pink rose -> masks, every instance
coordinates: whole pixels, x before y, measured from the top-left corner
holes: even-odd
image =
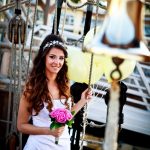
[[[50,117],[55,119],[57,121],[55,122],[61,123],[65,123],[73,118],[73,117],[70,111],[66,109],[62,108],[58,108],[54,110],[50,113]]]
[[[72,114],[69,110],[62,108],[56,108],[58,109],[54,109],[52,112],[51,111],[49,115],[52,119],[52,122],[50,126],[50,129],[58,128],[65,124],[66,124],[70,127],[71,127],[73,122],[72,118],[73,120],[73,115],[71,115],[75,113],[73,111]],[[55,143],[58,144],[58,138],[55,138]]]
[[[72,114],[68,111],[67,116],[67,120],[71,120],[73,118]]]

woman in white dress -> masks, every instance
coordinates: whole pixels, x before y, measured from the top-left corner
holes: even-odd
[[[66,47],[62,39],[57,35],[51,34],[46,37],[43,41],[41,45],[37,55],[34,60],[33,67],[31,71],[28,79],[26,83],[24,91],[21,98],[19,107],[18,116],[17,126],[19,131],[26,134],[30,135],[24,148],[24,150],[70,150],[70,138],[67,125],[56,129],[50,129],[51,120],[49,116],[50,111],[55,108],[65,108],[70,109],[76,113],[90,100],[92,96],[92,92],[87,89],[82,93],[81,98],[78,103],[70,107],[70,93],[69,80],[67,76],[68,67],[66,61],[67,56],[67,52]],[[59,143],[55,145],[55,138],[59,138]],[[27,123],[32,116],[33,124]]]

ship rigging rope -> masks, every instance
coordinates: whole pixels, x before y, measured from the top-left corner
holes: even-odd
[[[13,62],[13,82],[14,80],[13,85],[13,111],[12,109],[13,114],[12,117],[13,115],[12,120],[11,133],[14,131],[16,131],[15,127],[16,129],[16,123],[15,125],[16,121],[16,103],[17,97],[16,92],[17,94],[16,85],[17,85],[16,78],[17,67],[16,62],[16,44],[14,50],[13,48],[14,54],[14,55],[13,59],[14,57]]]
[[[22,50],[23,50],[21,46],[21,29],[19,25],[19,58],[18,65],[19,63],[18,70],[18,91],[17,89],[18,93],[18,97],[19,99],[17,105],[18,107],[19,105],[19,101],[21,97],[22,88],[21,84],[22,76]]]
[[[18,26],[19,40],[19,58],[17,58],[17,51],[16,44],[14,44],[14,31],[15,29],[13,27],[12,36],[12,45],[10,63],[11,63],[10,65],[11,67],[9,71],[10,71],[10,77],[9,94],[9,98],[8,109],[7,120],[10,120],[10,106],[12,93],[13,93],[13,97],[12,113],[12,119],[10,133],[11,133],[10,135],[15,132],[16,134],[17,130],[17,117],[19,102],[21,95],[21,86],[22,68],[22,56],[21,39],[21,28],[22,27]],[[7,125],[7,128],[6,137],[8,137],[9,125]],[[20,147],[22,147],[22,140],[20,140]],[[22,139],[22,135],[20,133],[20,139]]]
[[[87,112],[88,104],[86,103],[84,107],[83,120],[83,131],[81,141],[80,150],[84,149],[83,148],[83,144],[85,136],[86,128],[87,124],[88,126],[87,116]],[[93,62],[94,55],[92,52],[91,57],[90,64],[89,79],[88,87],[90,91],[91,81],[92,74]],[[98,16],[98,12],[99,8],[97,4],[96,9],[96,17],[94,29],[94,36],[96,33],[96,29]],[[98,0],[95,2],[97,3],[100,1]]]
[[[27,8],[27,12],[26,19],[25,30],[26,28],[25,35],[25,41],[23,45],[23,49],[24,51],[24,47],[27,37],[27,33],[28,27],[29,15],[31,3],[31,0],[28,0],[28,1],[27,5],[28,3]]]
[[[35,25],[36,15],[37,10],[38,0],[36,0],[36,3],[35,8],[33,21],[32,28],[31,42],[30,45],[29,56],[27,68],[27,76],[25,77],[28,77],[29,70],[31,57],[32,53],[32,47],[33,41],[34,29]]]
[[[21,84],[22,80],[22,70],[23,54],[25,42],[23,44],[21,48],[21,26],[18,26],[18,32],[19,38],[18,36],[19,41],[18,45],[19,49],[18,54],[17,56],[16,44],[14,48],[13,44],[14,46],[14,32],[15,28],[13,28],[12,50],[11,67],[12,65],[11,69],[14,69],[9,72],[11,72],[10,74],[11,78],[10,83],[11,84],[10,87],[9,96],[10,100],[8,101],[11,101],[11,99],[12,85],[13,85],[13,116],[11,128],[11,133],[13,132],[17,132],[16,126],[17,118],[17,112],[19,105],[19,101],[21,96],[22,88]],[[29,10],[30,4],[30,0],[29,0],[27,12],[25,28],[26,29],[25,34],[25,39],[26,41],[27,28],[28,22]],[[22,135],[20,132],[19,135],[20,149],[22,149]],[[18,4],[19,2],[17,0],[17,4],[16,5],[18,9]],[[8,114],[10,115],[10,111],[8,109]],[[12,83],[12,79],[14,79],[13,82],[14,80],[13,84]],[[9,115],[8,119],[10,119],[10,117]],[[18,60],[17,58],[18,55]],[[17,79],[18,77],[18,81]],[[8,135],[8,132],[7,133]]]
[[[63,21],[62,27],[62,31],[61,36],[63,36],[63,33],[66,20],[67,7],[67,3],[65,3],[65,9]]]
[[[26,19],[25,30],[25,42],[23,43],[22,52],[22,56],[23,58],[21,59],[23,60],[21,61],[25,60],[23,53],[24,55],[24,51],[27,37],[28,25],[29,17],[29,13],[31,4],[31,0],[28,0],[27,11]],[[27,63],[28,62],[24,61],[26,64],[27,66]],[[23,63],[24,62],[22,62],[22,63]],[[27,72],[26,73],[27,75]]]
[[[18,45],[19,49],[18,54],[17,56],[17,50],[16,45],[14,41],[15,35],[15,30],[16,26],[15,25],[12,29],[12,43],[10,59],[10,66],[11,66],[9,70],[10,79],[9,92],[8,106],[7,117],[7,121],[10,121],[10,115],[11,99],[13,104],[12,107],[12,112],[13,112],[12,116],[11,129],[10,127],[11,134],[9,134],[9,123],[7,124],[6,131],[6,137],[9,137],[14,131],[16,134],[17,130],[16,126],[17,120],[17,116],[19,104],[19,102],[21,95],[22,88],[21,84],[22,80],[22,64],[23,56],[24,46],[25,42],[24,41],[22,48],[21,45],[21,27],[19,24],[18,29],[18,38],[19,42]],[[30,0],[29,1],[27,13],[26,20],[26,25],[25,27],[27,32],[28,17],[29,15]],[[22,150],[22,135],[20,132],[19,138],[20,143],[20,147]],[[16,8],[18,9],[20,1],[17,0],[16,3]],[[13,96],[12,98],[12,94],[13,92]],[[26,32],[25,35],[26,37]]]
[[[1,7],[0,8],[0,12],[6,11],[7,10],[11,8],[16,6],[16,2],[12,2],[8,4],[3,6],[0,5]],[[19,2],[21,3],[19,4],[23,4],[29,1],[27,0],[23,0]]]
[[[13,80],[12,82],[13,74],[13,67],[14,53],[14,30],[13,28],[12,35],[12,44],[10,58],[10,62],[9,67],[10,65],[9,73],[10,79],[9,90],[8,105],[7,120],[8,121],[10,121],[10,112],[11,108],[10,110],[11,105],[11,101],[12,93],[13,89],[12,91],[13,87]],[[9,130],[9,123],[7,123],[6,132],[6,138],[8,136]]]
[[[56,0],[55,3],[55,11],[54,24],[54,33],[56,36],[57,33],[57,29],[58,31],[57,26],[57,12],[58,0]]]
[[[21,48],[21,28],[19,25],[19,58],[18,65],[19,63],[18,70],[19,68],[18,73],[18,90],[17,88],[18,94],[17,96],[18,100],[17,98],[18,101],[16,103],[17,109],[16,110],[20,109],[19,108],[19,103],[21,96],[22,88],[21,84],[22,80],[22,67],[23,57],[22,56],[23,52],[23,48]],[[23,133],[19,132],[20,149],[22,149],[22,134]],[[17,117],[17,112],[16,115]],[[17,123],[17,120],[16,121]]]

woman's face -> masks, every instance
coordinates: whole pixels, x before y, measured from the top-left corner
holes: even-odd
[[[51,49],[46,56],[46,62],[45,60],[46,66],[46,73],[51,73],[49,74],[53,73],[51,74],[57,74],[60,70],[62,67],[64,63],[65,58],[63,50],[62,50],[58,48],[55,47],[51,48]]]

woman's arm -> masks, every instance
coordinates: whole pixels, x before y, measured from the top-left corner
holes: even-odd
[[[29,123],[28,122],[31,115],[31,112],[29,112],[29,108],[31,108],[31,104],[26,100],[24,96],[23,95],[20,101],[18,115],[17,123],[17,127],[19,131],[26,134],[39,135],[52,135],[56,137],[59,137],[62,133],[64,129],[64,127],[59,128],[55,130],[50,130],[50,128],[44,127],[37,127]]]
[[[76,115],[84,105],[92,99],[92,90],[86,89],[86,90],[82,92],[81,97],[81,99],[72,107],[71,111],[76,113],[73,114]]]

